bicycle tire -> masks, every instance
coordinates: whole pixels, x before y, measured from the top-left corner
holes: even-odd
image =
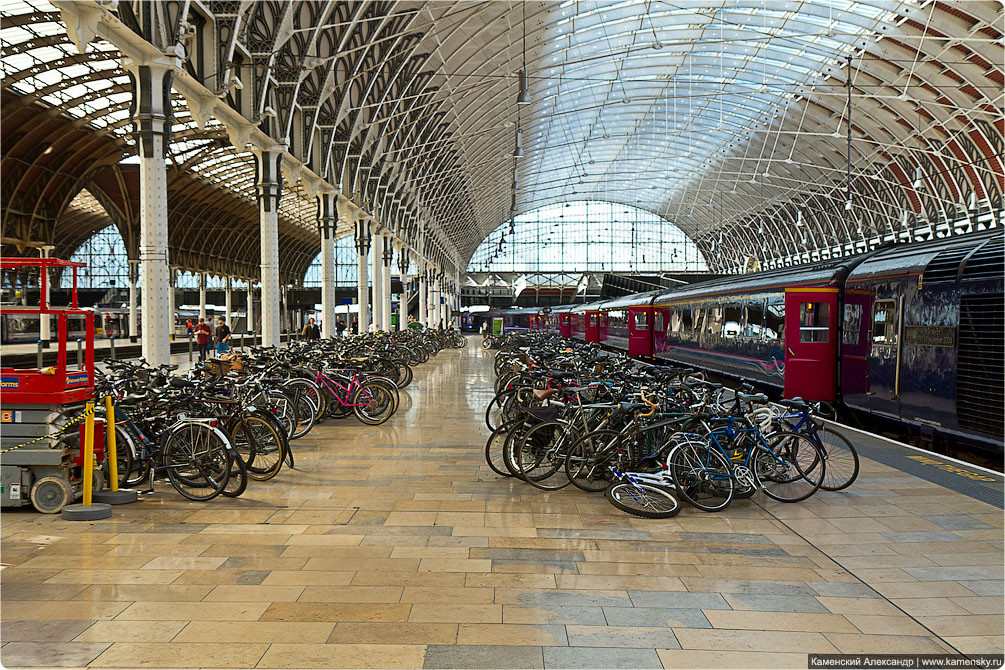
[[[753,456],[753,474],[763,492],[774,500],[789,503],[800,502],[807,499],[819,490],[826,475],[826,460],[822,449],[815,442],[804,435],[789,433],[774,435],[768,443],[770,454],[761,447]]]
[[[848,487],[857,480],[860,469],[860,464],[858,454],[851,442],[839,432],[829,427],[824,427],[817,430],[817,438],[826,455],[826,466],[824,478],[821,489],[829,491],[839,491]]]
[[[185,421],[171,429],[164,442],[162,460],[168,479],[177,492],[186,498],[195,501],[208,501],[218,496],[227,485],[232,461],[226,445],[208,425],[192,421]]]
[[[504,450],[506,441],[509,435],[510,430],[514,428],[514,424],[510,424],[501,426],[493,431],[486,442],[484,453],[486,462],[492,471],[501,476],[506,477],[512,477],[513,475],[506,466],[504,459]]]
[[[354,393],[351,401],[353,412],[359,421],[367,425],[380,425],[384,423],[394,414],[394,398],[384,385],[371,382],[365,382]]]
[[[600,429],[583,435],[569,450],[564,466],[566,475],[575,487],[588,492],[602,492],[607,490],[611,484],[609,465],[618,457],[616,453],[604,454],[607,450],[617,451],[623,435],[616,430]],[[593,462],[599,456],[603,456],[603,461]]]
[[[235,449],[231,454],[233,460],[227,484],[221,492],[222,496],[234,498],[238,497],[244,493],[247,487],[249,478],[248,473],[247,466]]]
[[[675,447],[669,454],[668,465],[675,488],[682,498],[695,507],[703,511],[714,512],[726,509],[733,499],[734,483],[731,472],[733,466],[716,450],[703,443],[691,441]]]
[[[566,457],[564,452],[556,454],[556,442],[565,445],[566,449],[580,438],[567,422],[555,420],[539,423],[528,430],[522,437],[519,443],[519,448],[515,450],[516,464],[522,479],[534,487],[546,491],[557,491],[573,483],[565,474],[564,467]],[[543,468],[537,468],[544,463]]]
[[[237,418],[230,428],[231,439],[235,448],[245,462],[249,477],[257,481],[266,481],[276,476],[280,470],[284,461],[283,444],[275,425],[263,416],[251,414]]]
[[[662,519],[671,518],[680,513],[681,506],[676,497],[671,493],[670,489],[646,483],[627,481],[613,482],[605,491],[605,496],[612,505],[620,510],[638,517],[654,519]],[[670,509],[654,509],[650,506],[659,507],[661,502]]]

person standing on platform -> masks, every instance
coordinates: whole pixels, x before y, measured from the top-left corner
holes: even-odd
[[[206,323],[205,319],[200,317],[198,323],[194,328],[194,332],[199,350],[199,360],[203,362],[209,355],[210,340],[212,336],[212,329],[210,325]]]
[[[352,319],[351,328],[351,332],[355,333],[359,333],[358,326],[358,318],[359,317],[355,316]]]
[[[342,339],[346,326],[345,322],[340,317],[337,318],[336,327],[337,336]]]
[[[320,338],[320,329],[316,324],[314,318],[310,318],[308,323],[303,327],[302,335],[303,339],[310,340],[316,340]]]
[[[225,317],[220,317],[218,325],[215,334],[217,355],[221,355],[225,353],[229,350],[229,339],[231,335],[231,330],[226,324]]]
[[[193,323],[191,319],[186,319],[186,324],[187,334],[191,336],[194,332],[194,328]]]

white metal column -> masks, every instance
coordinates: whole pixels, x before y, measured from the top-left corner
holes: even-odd
[[[424,327],[428,327],[428,269],[425,265],[425,261],[420,261],[418,274],[419,284],[418,290],[419,290],[418,300],[419,304],[419,311],[418,320]]]
[[[393,258],[393,240],[386,231],[382,236],[383,240],[382,246],[383,246],[381,274],[381,330],[391,333],[391,265]]]
[[[52,308],[51,301],[51,284],[53,277],[46,267],[40,271],[40,289],[44,291],[44,303],[48,308]],[[48,347],[51,339],[50,314],[40,314],[40,339],[43,343],[43,346]],[[55,247],[51,245],[43,245],[39,250],[41,258],[49,258],[51,250]],[[43,282],[42,272],[45,274]]]
[[[357,261],[358,277],[357,295],[358,309],[358,334],[367,332],[369,317],[368,299],[369,301],[368,290],[367,255],[370,245],[370,237],[369,224],[364,221],[356,221],[356,243],[358,255]]]
[[[336,205],[336,193],[332,192],[320,193],[320,217],[319,222],[321,246],[320,250],[322,274],[321,300],[322,306],[321,317],[323,338],[331,338],[336,336],[335,295],[335,241],[337,220]]]
[[[136,342],[139,335],[138,320],[138,290],[139,268],[139,260],[131,259],[127,261],[129,266],[128,272],[129,290],[129,334],[131,342]]]
[[[168,339],[169,343],[174,340],[175,328],[176,300],[175,288],[177,277],[177,270],[173,268],[169,268],[168,277],[168,312],[169,316],[168,329]],[[168,356],[168,362],[170,359],[170,350]]]
[[[199,299],[200,303],[199,310],[199,318],[205,321],[207,313],[206,305],[207,299],[207,283],[206,272],[201,272],[199,280]]]
[[[372,288],[371,295],[373,314],[373,320],[374,330],[380,330],[382,325],[383,318],[382,309],[383,305],[382,294],[382,269],[383,237],[378,229],[372,230],[372,252],[371,259]]]
[[[246,324],[245,331],[248,333],[252,333],[256,331],[256,325],[254,309],[254,282],[249,278],[247,282],[247,296],[246,319]]]
[[[225,297],[225,322],[228,327],[232,327],[232,319],[231,314],[233,310],[233,301],[232,280],[231,276],[226,278]]]
[[[262,315],[261,328],[263,346],[279,346],[281,342],[281,297],[279,273],[278,224],[278,210],[281,197],[281,177],[280,173],[282,154],[278,147],[271,150],[258,150],[257,155],[257,189],[259,201],[260,227],[260,238]]]
[[[144,305],[144,335],[142,341],[142,355],[153,366],[170,363],[170,338],[174,324],[173,296],[173,281],[169,285],[167,181],[166,167],[167,139],[171,122],[171,92],[174,74],[180,65],[180,60],[172,55],[141,63],[123,58],[122,66],[132,74],[133,88],[132,118],[140,164],[140,237],[139,256],[141,265]],[[166,304],[170,306],[169,310],[163,309]]]
[[[401,292],[399,296],[398,330],[403,331],[407,328],[409,295],[408,278],[408,271],[410,263],[409,249],[403,245],[398,247],[398,264],[401,286]]]

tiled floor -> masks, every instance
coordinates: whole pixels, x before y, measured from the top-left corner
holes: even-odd
[[[492,393],[488,356],[475,347],[443,353],[418,370],[396,416],[385,427],[366,427],[352,420],[326,424],[295,444],[299,470],[250,487],[244,497],[201,504],[184,502],[164,483],[161,493],[98,523],[72,523],[22,510],[2,515],[2,660],[5,666],[186,667],[580,668],[603,667],[805,667],[807,652],[1002,652],[1003,527],[1001,510],[867,460],[860,481],[846,493],[819,494],[803,504],[779,505],[759,499],[737,503],[720,515],[685,510],[672,521],[627,518],[598,496],[567,489],[550,495],[493,475],[483,463],[483,410]]]

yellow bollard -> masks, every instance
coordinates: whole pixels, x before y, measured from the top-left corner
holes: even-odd
[[[104,398],[106,413],[106,461],[108,465],[110,484],[110,490],[114,492],[118,490],[117,456],[117,445],[116,441],[114,405],[110,394]]]
[[[87,402],[85,409],[86,414],[85,427],[83,465],[82,485],[83,493],[83,506],[88,507],[92,504],[93,475],[94,461],[94,439],[93,435],[94,427],[94,402]]]

